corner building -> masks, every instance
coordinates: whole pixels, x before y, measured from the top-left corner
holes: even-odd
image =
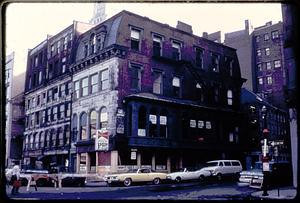
[[[181,22],[175,28],[126,11],[122,11],[104,22],[97,25],[80,36],[77,49],[75,63],[71,66],[73,87],[72,100],[72,135],[76,149],[76,173],[97,173],[102,174],[123,171],[142,166],[147,167],[160,171],[173,171],[186,166],[198,166],[211,159],[229,158],[243,160],[243,150],[246,145],[243,135],[243,115],[240,109],[240,101],[241,87],[245,79],[241,78],[240,68],[235,49],[211,41],[194,35],[191,26]],[[108,135],[108,144],[97,138],[101,133]],[[107,148],[97,147],[107,145]],[[97,144],[95,149],[95,138]]]

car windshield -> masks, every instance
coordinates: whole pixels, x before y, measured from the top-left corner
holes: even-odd
[[[218,162],[208,162],[207,164],[206,162],[206,167],[218,166]]]

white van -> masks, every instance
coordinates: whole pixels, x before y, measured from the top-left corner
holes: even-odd
[[[238,177],[240,172],[242,171],[242,166],[239,160],[215,160],[213,161],[209,161],[206,163],[206,167],[205,167],[200,170],[203,170],[210,171],[211,175],[217,177],[218,180],[221,180],[223,176],[226,176],[235,175]]]

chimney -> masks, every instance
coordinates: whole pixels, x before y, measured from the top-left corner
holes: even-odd
[[[176,28],[182,31],[187,32],[191,34],[193,34],[192,27],[191,25],[184,23],[180,21],[177,21],[177,25]]]
[[[203,32],[202,37],[208,39],[208,33],[207,32]]]

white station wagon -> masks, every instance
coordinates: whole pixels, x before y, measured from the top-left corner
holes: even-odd
[[[180,170],[180,171],[172,173],[167,174],[167,180],[169,180],[174,181],[178,183],[182,181],[192,180],[196,180],[203,181],[206,177],[211,176],[211,173],[209,171],[200,169],[184,168]]]

